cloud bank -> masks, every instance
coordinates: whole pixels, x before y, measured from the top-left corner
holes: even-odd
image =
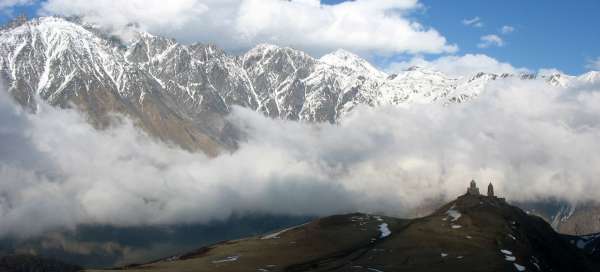
[[[416,57],[408,61],[392,63],[387,69],[390,73],[402,71],[412,66],[418,66],[442,72],[450,76],[455,77],[472,76],[477,73],[481,72],[490,73],[501,74],[505,73],[514,74],[529,72],[526,68],[520,68],[512,66],[510,63],[502,62],[483,54],[468,54],[461,56],[452,55],[450,56],[445,56],[429,61],[421,57]]]
[[[438,53],[453,52],[457,50],[456,46],[449,44],[443,36],[434,29],[428,28],[409,18],[410,12],[421,7],[417,0],[385,0],[379,1],[359,0],[330,5],[323,4],[318,0],[178,0],[174,1],[146,0],[131,0],[127,1],[109,0],[88,1],[84,0],[48,0],[42,4],[41,14],[72,15],[82,16],[85,21],[113,29],[117,32],[129,23],[135,23],[143,30],[172,37],[184,42],[210,41],[230,50],[245,50],[259,43],[273,43],[286,46],[292,46],[318,55],[338,48],[342,48],[366,54],[425,53]]]
[[[595,70],[600,71],[600,57],[599,57],[595,59],[589,59],[585,67],[590,70]]]
[[[599,199],[600,153],[600,86],[573,86],[568,89],[554,88],[542,82],[507,80],[494,83],[479,97],[466,104],[449,106],[423,105],[403,107],[359,108],[338,124],[310,124],[272,119],[242,108],[236,108],[229,119],[248,135],[237,151],[211,158],[168,147],[151,139],[126,122],[103,131],[96,131],[74,110],[59,110],[41,104],[39,114],[32,115],[23,112],[10,101],[4,91],[0,92],[0,142],[0,235],[33,235],[52,229],[72,228],[79,224],[108,224],[118,226],[136,226],[206,222],[210,220],[226,218],[233,212],[263,212],[279,214],[307,214],[322,215],[352,211],[379,212],[401,216],[436,199],[449,200],[463,193],[468,181],[474,178],[482,182],[494,181],[499,194],[511,200],[532,200],[554,197],[574,202]]]

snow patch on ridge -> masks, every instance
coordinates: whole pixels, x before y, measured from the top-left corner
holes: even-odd
[[[380,227],[378,227],[381,234],[380,235],[380,239],[386,238],[387,237],[391,235],[391,232],[389,228],[387,223],[383,223],[378,226]]]
[[[458,220],[462,215],[459,211],[455,209],[455,206],[453,206],[445,213],[451,218],[451,222],[454,222]]]

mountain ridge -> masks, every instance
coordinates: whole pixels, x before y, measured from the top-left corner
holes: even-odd
[[[547,76],[478,73],[470,77],[454,78],[438,72],[416,67],[391,75],[377,69],[367,61],[352,53],[341,49],[317,59],[297,49],[262,43],[240,55],[232,55],[214,45],[197,43],[188,45],[180,44],[175,40],[138,31],[135,38],[126,43],[94,27],[57,17],[41,17],[3,28],[0,33],[0,76],[8,86],[8,90],[18,102],[34,110],[37,96],[53,105],[68,108],[72,103],[87,114],[92,123],[101,128],[109,122],[108,113],[118,113],[130,117],[152,135],[190,150],[200,150],[214,155],[225,149],[235,149],[238,136],[225,117],[234,105],[249,108],[270,117],[311,122],[337,122],[358,105],[378,106],[418,103],[461,103],[478,96],[490,81],[511,77],[526,79],[540,78],[553,85],[561,86],[573,81],[594,81],[597,77],[593,72],[577,77],[558,74]]]

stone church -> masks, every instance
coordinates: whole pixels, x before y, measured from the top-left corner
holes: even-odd
[[[478,188],[476,183],[475,180],[470,181],[470,185],[467,189],[467,194],[469,195],[480,196],[479,188]],[[494,189],[492,183],[490,182],[488,186],[487,195],[488,197],[492,198],[496,198],[494,191]]]

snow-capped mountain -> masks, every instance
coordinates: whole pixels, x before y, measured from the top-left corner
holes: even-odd
[[[585,203],[587,204],[573,205],[564,205],[550,218],[552,219],[551,224],[558,232],[575,235],[586,235],[600,231],[600,206],[596,203]]]
[[[564,234],[578,236],[587,235],[600,232],[600,204],[596,201],[574,203],[570,203],[566,201],[556,200],[539,200],[533,201],[517,203],[515,204],[525,209],[530,213],[534,214],[543,218],[558,232]]]
[[[318,122],[336,122],[358,105],[398,105],[408,103],[459,103],[470,99],[482,92],[487,82],[511,76],[480,73],[468,78],[453,78],[439,72],[414,67],[398,74],[389,75],[379,70],[365,60],[347,51],[339,50],[318,59],[295,49],[265,44],[259,45],[242,55],[231,55],[213,45],[200,44],[182,45],[171,39],[140,32],[133,41],[123,42],[91,26],[55,17],[43,17],[10,26],[0,31],[0,76],[8,86],[9,91],[20,103],[34,109],[38,96],[52,104],[63,107],[73,104],[88,114],[93,123],[100,127],[108,123],[107,113],[116,112],[130,116],[152,135],[193,150],[200,149],[214,154],[222,147],[235,147],[235,135],[224,117],[234,105],[250,108],[271,117]],[[551,84],[563,86],[574,80],[597,81],[600,77],[597,72],[575,78],[559,74],[542,77]],[[535,78],[526,74],[523,79]]]

